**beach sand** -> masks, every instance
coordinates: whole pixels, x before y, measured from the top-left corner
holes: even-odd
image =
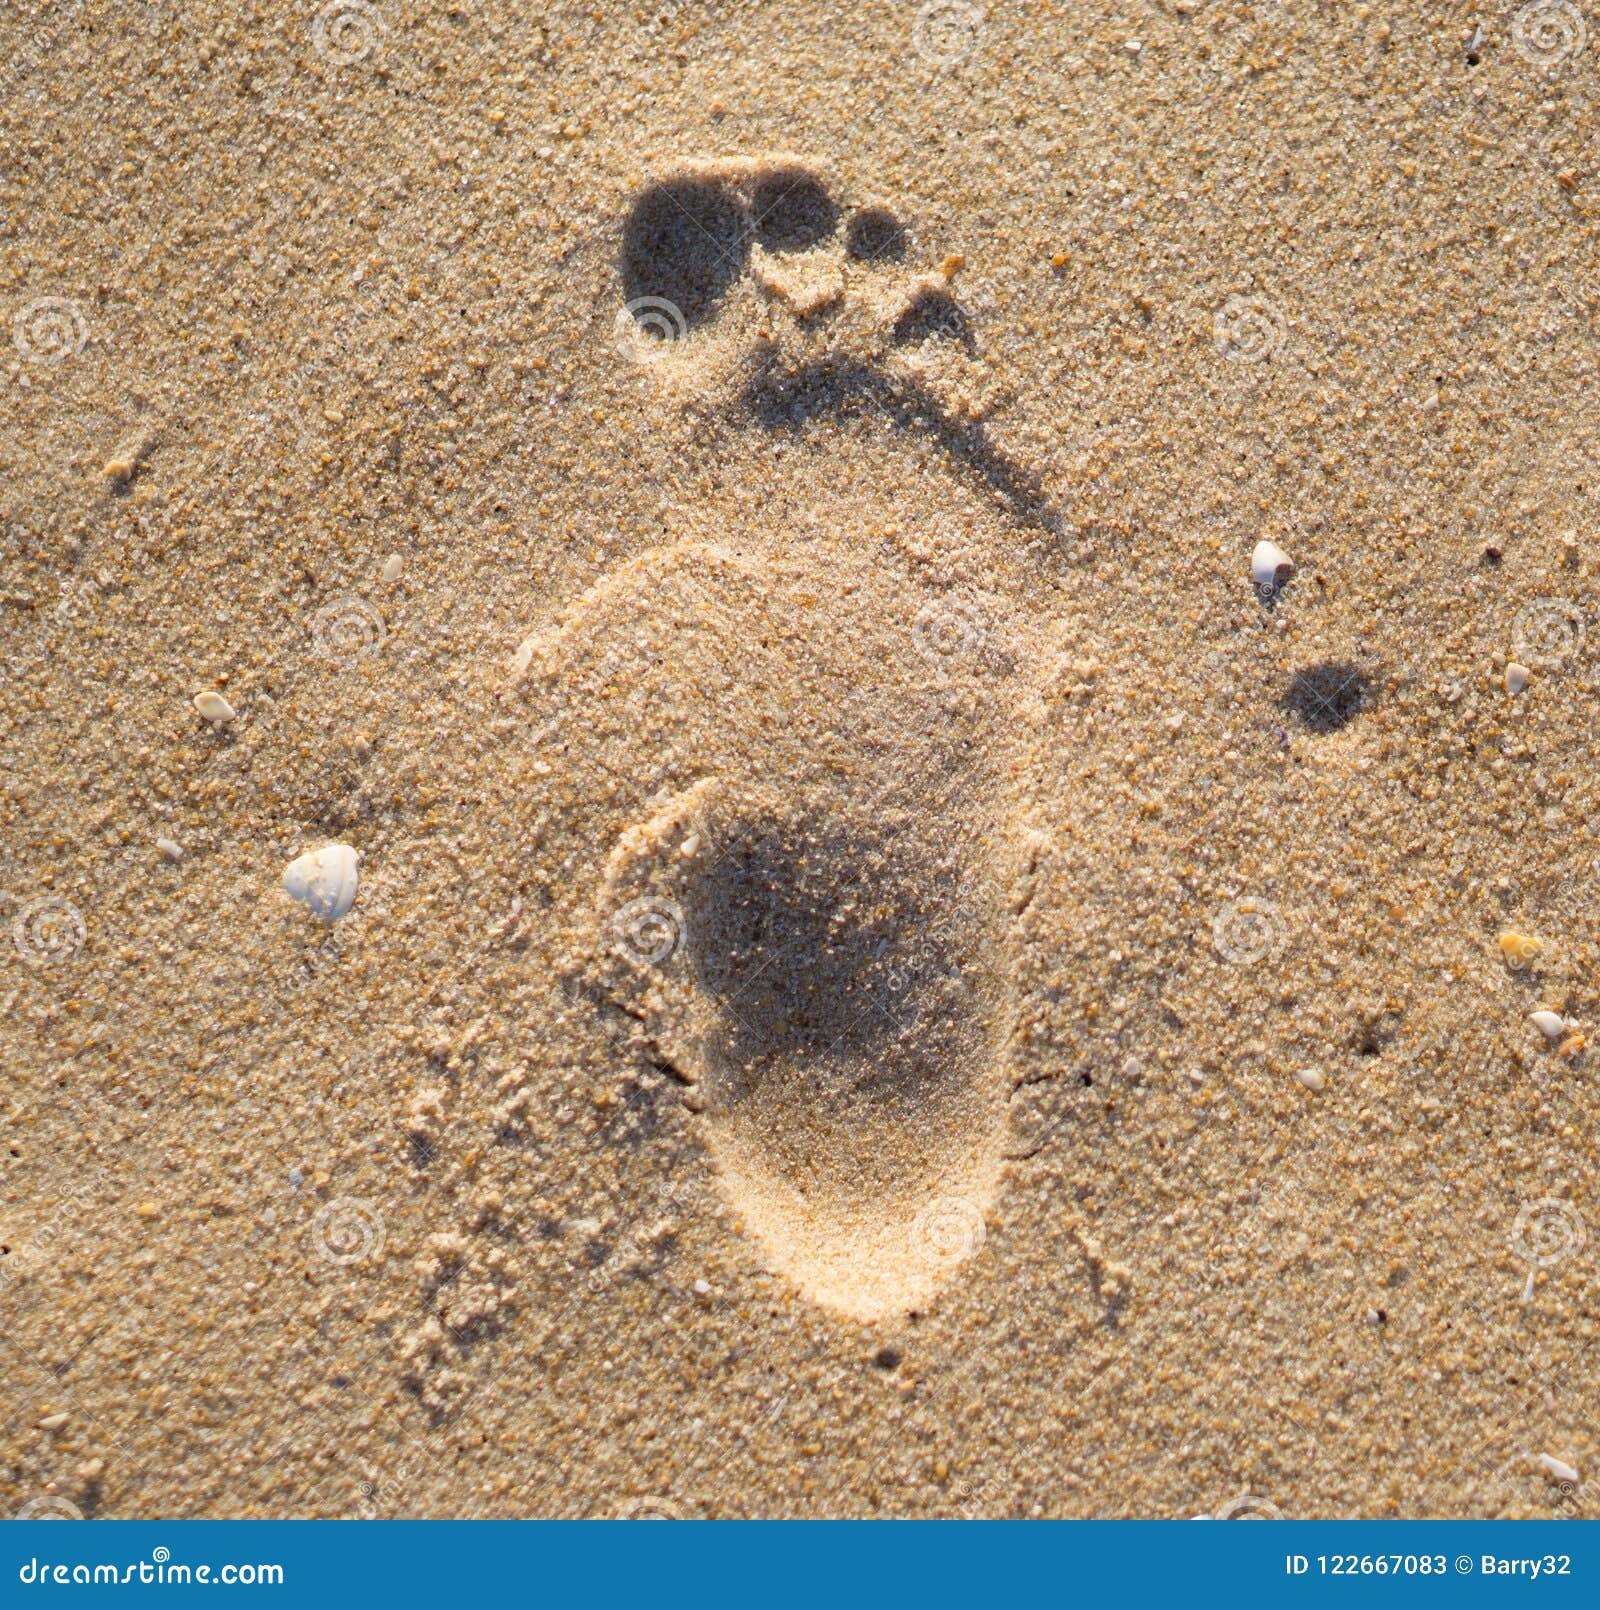
[[[1600,1443],[1596,1164],[1595,540],[1600,537],[1598,19],[1558,0],[1473,12],[1413,4],[645,5],[20,3],[0,18],[0,680],[0,1165],[0,1511],[73,1516],[1527,1516],[1592,1514]],[[291,859],[333,843],[360,857],[354,906],[321,923],[280,885]],[[1265,539],[1295,568],[1258,590],[1250,558]]]

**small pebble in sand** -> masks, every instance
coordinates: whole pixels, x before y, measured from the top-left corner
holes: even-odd
[[[1506,691],[1513,695],[1521,694],[1528,684],[1531,673],[1527,667],[1515,661],[1511,661],[1505,666],[1504,683]]]
[[[392,584],[400,579],[403,569],[403,560],[399,554],[391,554],[386,560],[382,568],[382,579],[385,583]]]
[[[306,905],[319,920],[332,923],[343,917],[354,902],[358,886],[357,852],[347,844],[331,844],[303,854],[288,864],[283,874],[283,887],[291,897]]]
[[[1532,1022],[1552,1041],[1559,1039],[1567,1030],[1561,1015],[1549,1010],[1537,1010],[1530,1015]]]
[[[67,1424],[70,1418],[70,1411],[62,1411],[45,1415],[37,1423],[38,1429],[53,1432],[62,1428]]]
[[[1536,1461],[1549,1478],[1558,1483],[1576,1486],[1580,1480],[1579,1472],[1569,1464],[1548,1454],[1539,1454]]]
[[[218,692],[207,690],[196,695],[193,702],[196,710],[204,720],[219,725],[230,724],[235,718],[235,711],[227,699]]]
[[[1292,559],[1279,547],[1270,541],[1262,540],[1256,545],[1251,558],[1252,579],[1259,592],[1276,592],[1294,570]]]
[[[1297,1071],[1295,1077],[1307,1089],[1314,1092],[1321,1092],[1326,1087],[1326,1079],[1322,1072],[1315,1068],[1305,1068]]]
[[[166,860],[173,862],[181,861],[183,854],[182,846],[175,840],[165,837],[161,837],[156,840],[156,847]]]
[[[1525,966],[1539,954],[1541,943],[1537,938],[1509,928],[1501,933],[1498,942],[1503,956],[1508,965],[1514,968]]]

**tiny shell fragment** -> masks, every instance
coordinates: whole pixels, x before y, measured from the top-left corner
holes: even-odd
[[[1293,569],[1293,563],[1285,551],[1270,541],[1262,540],[1256,546],[1252,554],[1251,565],[1252,578],[1257,590],[1265,592],[1274,591]]]
[[[336,922],[348,912],[356,896],[358,882],[357,853],[352,847],[342,844],[330,844],[318,850],[305,853],[290,863],[283,873],[283,886],[289,895],[307,906],[316,917],[326,922]]]
[[[220,725],[231,723],[235,718],[235,712],[228,700],[219,693],[207,690],[196,695],[193,702],[196,710],[204,720]]]
[[[1531,1014],[1531,1021],[1552,1041],[1561,1037],[1565,1031],[1565,1023],[1558,1013],[1547,1010],[1539,1010]]]
[[[1536,1460],[1547,1475],[1556,1482],[1577,1486],[1580,1479],[1578,1471],[1568,1464],[1548,1454],[1539,1454]]]
[[[1530,673],[1527,667],[1512,660],[1505,666],[1505,687],[1507,692],[1513,695],[1521,694],[1528,685]]]

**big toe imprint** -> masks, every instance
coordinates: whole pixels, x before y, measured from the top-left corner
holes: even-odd
[[[621,837],[607,867],[605,935],[619,978],[663,1056],[696,1091],[730,1200],[776,1266],[817,1302],[868,1320],[918,1307],[982,1246],[984,1214],[998,1182],[1007,1107],[1001,1061],[1006,989],[996,958],[1002,902],[992,898],[958,822],[923,821],[914,839],[888,831],[826,790],[815,799],[708,779],[683,791]]]

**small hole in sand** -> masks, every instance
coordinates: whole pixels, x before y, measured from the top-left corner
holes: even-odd
[[[906,255],[906,233],[903,224],[885,208],[867,208],[856,213],[847,225],[846,244],[849,255],[857,260],[870,262],[901,261]]]
[[[902,1354],[894,1348],[886,1347],[879,1350],[874,1356],[873,1363],[877,1368],[887,1371],[896,1369],[900,1365]]]
[[[1373,695],[1371,682],[1362,668],[1349,662],[1326,661],[1299,669],[1294,673],[1284,698],[1285,706],[1309,731],[1327,733],[1342,729],[1358,714],[1370,705]]]

